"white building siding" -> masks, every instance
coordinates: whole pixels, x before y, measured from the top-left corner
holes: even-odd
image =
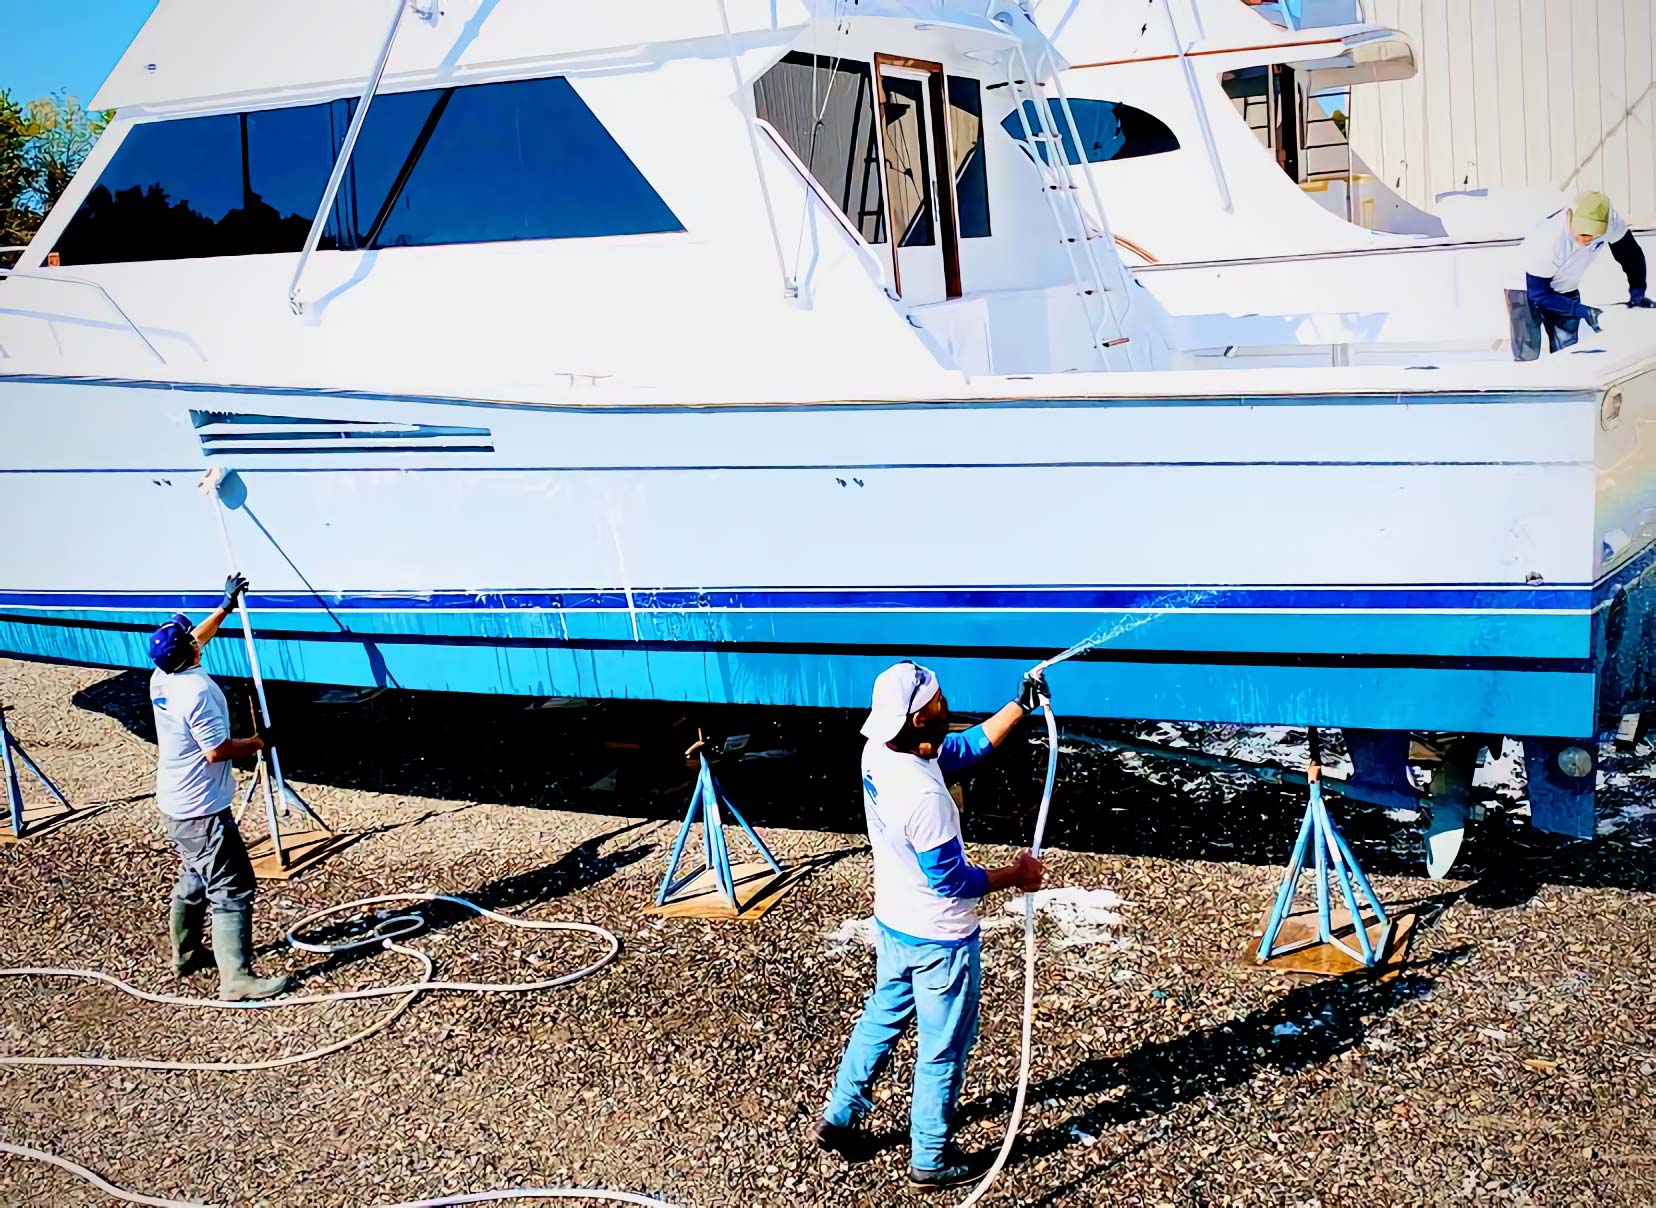
[[[1656,0],[1366,0],[1367,20],[1404,31],[1416,45],[1420,71],[1414,79],[1362,88],[1353,102],[1352,125],[1354,148],[1389,186],[1415,205],[1434,210],[1447,195],[1470,190],[1549,189],[1567,196],[1588,188],[1602,189],[1636,225],[1656,224]]]

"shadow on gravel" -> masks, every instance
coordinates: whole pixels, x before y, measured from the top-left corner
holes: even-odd
[[[603,881],[651,854],[658,846],[644,836],[653,823],[636,822],[588,839],[549,865],[503,877],[454,893],[480,906],[503,913],[517,913]],[[448,902],[386,904],[379,913],[359,915],[305,933],[301,938],[314,943],[335,943],[362,936],[379,920],[406,913],[417,914],[423,919],[423,926],[398,939],[405,943],[480,918],[475,912]],[[300,972],[303,980],[380,954],[375,945],[333,955]],[[603,852],[606,845],[627,835],[636,841],[618,849]],[[271,949],[286,948],[286,944],[274,944]]]
[[[1240,1086],[1265,1072],[1291,1073],[1327,1062],[1363,1043],[1375,1019],[1431,994],[1436,982],[1427,971],[1438,971],[1466,955],[1465,945],[1408,966],[1409,971],[1393,982],[1377,982],[1363,975],[1313,983],[1293,988],[1268,1006],[1229,1023],[1195,1030],[1165,1042],[1150,1043],[1119,1056],[1088,1059],[1065,1073],[1030,1085],[1030,1101],[1058,1101],[1105,1094],[1113,1097],[1075,1113],[1058,1125],[1023,1134],[1013,1154],[1013,1164],[1047,1156],[1119,1127]],[[962,1120],[1003,1117],[1010,1112],[1013,1091],[1009,1088],[963,1106]],[[1049,1192],[1043,1203],[1056,1203],[1121,1160],[1118,1155]],[[1354,1093],[1351,1104],[1331,1104],[1331,1119],[1360,1108]]]
[[[691,774],[683,755],[701,725],[714,737],[749,736],[746,747],[717,761],[717,773],[738,808],[755,824],[855,833],[864,827],[857,767],[861,713],[841,710],[688,706],[651,702],[600,702],[573,708],[533,708],[522,698],[393,690],[352,705],[324,705],[288,685],[272,684],[272,707],[284,731],[284,768],[298,781],[386,793],[661,820],[680,818],[690,798]],[[1171,759],[1082,748],[1064,751],[1047,841],[1051,847],[1075,851],[1278,866],[1285,862],[1305,806],[1304,790],[1264,783],[1246,775],[1207,772]],[[1574,884],[1656,892],[1648,822],[1586,843],[1559,845],[1498,808],[1470,832],[1455,877],[1476,882],[1466,900],[1485,906],[1522,904],[1543,884]],[[1028,843],[1046,762],[1045,736],[1029,725],[966,782],[965,831],[969,842],[1017,845]],[[1343,832],[1366,870],[1375,875],[1421,876],[1419,833],[1375,806],[1340,799],[1333,804]],[[145,673],[126,671],[78,693],[76,705],[112,716],[137,736],[154,741]],[[225,680],[239,734],[251,728],[245,685]],[[1105,723],[1082,722],[1089,731],[1112,732]]]

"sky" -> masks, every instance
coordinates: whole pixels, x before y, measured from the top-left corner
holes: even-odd
[[[0,0],[0,90],[6,90],[20,104],[62,89],[87,104],[154,8],[157,0]]]

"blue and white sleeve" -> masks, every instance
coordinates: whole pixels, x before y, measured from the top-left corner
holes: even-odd
[[[929,851],[917,853],[918,862],[930,888],[942,896],[950,898],[975,899],[985,897],[989,891],[987,871],[967,861],[960,839],[955,838]]]
[[[931,889],[942,896],[952,898],[980,898],[988,893],[987,872],[966,860],[961,840],[958,815],[947,793],[937,792],[927,796],[916,808],[909,821],[906,836],[915,852],[919,866]]]
[[[947,778],[969,770],[994,750],[982,726],[978,725],[961,732],[948,734],[940,748],[938,757],[939,769]]]

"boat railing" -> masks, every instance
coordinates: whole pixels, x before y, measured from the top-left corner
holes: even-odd
[[[300,297],[302,279],[311,256],[315,251],[332,214],[333,206],[370,107],[380,85],[405,12],[410,8],[410,0],[396,0],[396,11],[383,40],[365,89],[358,102],[314,217],[291,281],[288,293],[289,305],[295,315],[303,314],[303,303]],[[430,14],[426,8],[416,8],[417,16],[430,20],[436,4],[430,4]]]
[[[163,365],[167,364],[166,359],[104,286],[99,282],[84,278],[65,276],[55,272],[42,272],[30,270],[0,269],[0,278],[16,278],[79,286],[92,289],[99,293],[130,330],[143,344],[156,361]]]
[[[1027,13],[1000,0],[991,0],[985,17],[1008,36],[1010,44],[1005,56],[1006,83],[1022,137],[1066,254],[1093,348],[1105,369],[1112,368],[1115,352],[1123,350],[1129,369],[1134,359],[1125,329],[1131,308],[1128,279],[1113,249],[1113,237],[1094,176],[1085,163],[1081,165],[1101,229],[1096,235],[1078,198],[1079,188],[1070,174],[1069,147],[1084,147],[1068,97],[1062,87],[1055,47],[1029,22]],[[1033,67],[1019,32],[1021,17],[1040,38]],[[1042,72],[1052,80],[1054,95],[1049,99],[1041,82]],[[1101,260],[1094,240],[1103,238],[1110,252]],[[1096,319],[1088,300],[1097,300],[1100,310]]]

